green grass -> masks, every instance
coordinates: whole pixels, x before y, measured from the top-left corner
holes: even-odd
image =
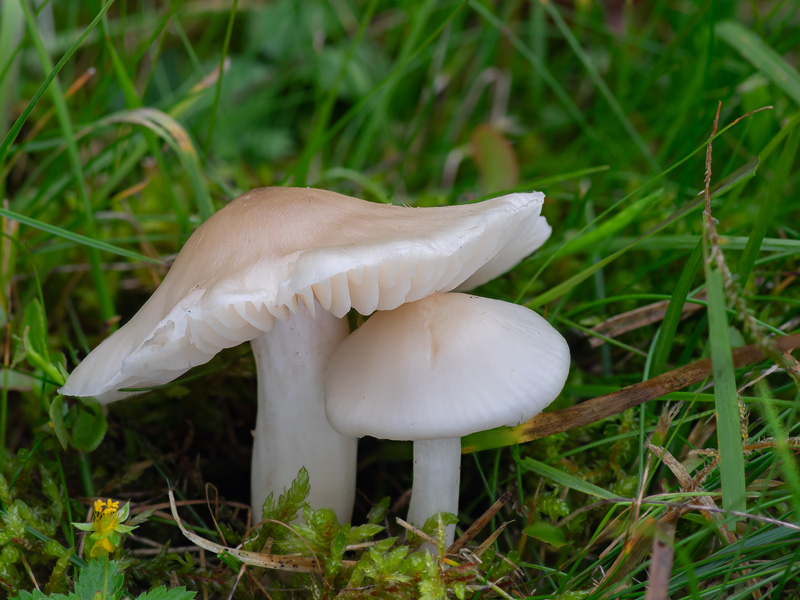
[[[465,529],[506,490],[516,499],[493,518],[471,547],[509,520],[471,581],[467,597],[614,598],[650,598],[789,598],[800,591],[799,378],[785,371],[794,362],[770,353],[763,339],[800,330],[800,175],[800,77],[796,56],[800,17],[793,1],[646,3],[432,1],[106,2],[0,2],[0,8],[0,291],[3,367],[0,376],[0,597],[25,590],[67,592],[84,563],[71,522],[83,520],[94,493],[132,502],[133,508],[166,503],[168,481],[188,500],[202,500],[210,483],[224,501],[248,502],[250,434],[254,417],[254,366],[246,348],[228,350],[177,383],[105,410],[55,395],[56,382],[107,335],[133,315],[166,274],[166,264],[200,223],[244,190],[267,185],[313,185],[375,201],[423,207],[468,202],[513,190],[542,189],[553,235],[541,250],[476,293],[534,307],[569,339],[573,358],[569,381],[552,408],[564,408],[710,356],[714,377],[594,424],[524,444],[464,456],[459,527]],[[116,556],[131,595],[173,580],[202,597],[259,597],[257,569],[237,582],[236,563],[161,549],[190,545],[161,513],[141,525]],[[410,446],[369,440],[361,445],[357,523],[386,495],[394,502],[410,487]],[[712,155],[711,208],[724,265],[716,262],[702,220],[705,154],[719,100],[722,104]],[[671,301],[663,316],[618,335],[594,327],[663,299]],[[329,573],[330,588],[313,575],[268,582],[273,597],[289,597],[272,588],[297,587],[335,598],[347,569]],[[412,560],[395,568],[436,588],[454,577]],[[246,525],[234,505],[222,505],[217,516],[228,541],[240,538]],[[759,343],[771,358],[740,369],[730,361],[732,348]],[[180,507],[184,523],[214,538],[214,521],[204,508]],[[674,561],[667,582],[649,581],[657,538]],[[397,536],[403,506],[382,521]],[[515,576],[504,572],[502,555],[520,566]],[[678,412],[664,417],[667,399]]]

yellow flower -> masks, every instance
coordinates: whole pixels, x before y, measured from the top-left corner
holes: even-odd
[[[89,544],[89,557],[104,556],[114,551],[120,544],[120,534],[128,533],[136,528],[122,524],[129,517],[129,502],[120,511],[119,502],[110,499],[104,500],[98,499],[93,503],[92,523],[73,523],[77,528],[90,533],[87,538]]]
[[[94,504],[92,521],[96,522],[109,515],[111,515],[117,512],[119,508],[119,502],[109,498],[106,503],[101,499],[97,499]]]

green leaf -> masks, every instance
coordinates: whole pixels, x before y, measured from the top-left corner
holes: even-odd
[[[310,490],[309,476],[307,470],[303,467],[299,471],[297,476],[290,487],[284,494],[280,495],[277,501],[273,502],[273,494],[271,493],[265,502],[262,509],[263,519],[272,519],[284,522],[290,522],[296,519],[298,513],[305,502]]]
[[[342,560],[347,544],[347,540],[344,531],[339,531],[330,544],[329,554],[329,558],[326,562],[325,567],[325,573],[328,578],[332,578],[341,570]]]
[[[383,531],[384,527],[376,524],[365,524],[351,528],[346,534],[346,544],[349,545],[359,543],[374,536],[379,532]]]
[[[273,492],[269,494],[262,507],[262,520],[266,521],[258,529],[256,534],[248,539],[244,545],[245,549],[252,551],[258,551],[266,542],[268,538],[272,537],[277,541],[287,540],[291,534],[289,530],[273,522],[288,523],[296,520],[298,514],[305,506],[305,502],[310,490],[309,476],[306,468],[301,468],[291,486],[275,500]],[[305,548],[298,551],[308,550]]]
[[[119,521],[121,523],[127,520],[130,514],[130,503],[129,501],[124,504],[122,508],[118,510],[116,517]]]
[[[187,591],[184,587],[168,588],[161,586],[139,596],[137,600],[190,600],[194,598],[197,593],[194,591]]]
[[[69,442],[69,435],[64,420],[64,404],[62,395],[57,395],[51,403],[49,413],[51,424],[58,440],[63,449],[66,450]]]
[[[34,353],[40,356],[42,360],[49,363],[49,355],[48,350],[46,317],[42,306],[38,298],[34,298],[25,308],[23,319],[23,337],[25,341],[26,351],[30,353]]]
[[[390,504],[390,497],[389,496],[383,498],[371,508],[367,516],[368,523],[375,524],[382,522],[385,518],[388,512]]]
[[[800,74],[773,49],[768,45],[755,33],[740,23],[731,20],[718,23],[715,29],[716,35],[728,43],[735,49],[748,61],[796,102],[800,105]]]
[[[23,337],[24,356],[33,367],[44,371],[50,380],[57,385],[62,385],[65,380],[60,369],[55,365],[51,363],[48,347],[48,337],[46,319],[44,309],[36,297],[26,307],[23,318]]]
[[[97,401],[89,397],[80,399],[86,410],[82,409],[80,405],[76,408],[78,412],[73,425],[70,438],[70,442],[73,447],[82,452],[90,452],[97,448],[102,441],[107,430],[107,423],[101,407]]]
[[[462,582],[455,582],[452,586],[452,590],[456,597],[460,600],[464,600],[466,596],[466,585]]]
[[[115,562],[102,559],[89,561],[87,567],[82,569],[75,585],[75,596],[81,600],[93,600],[98,593],[103,600],[116,600],[122,597],[123,576]]]
[[[69,597],[63,594],[46,595],[42,592],[38,590],[34,590],[33,592],[24,591],[20,592],[17,596],[13,596],[10,600],[70,600]]]
[[[547,522],[539,521],[526,527],[523,531],[524,534],[556,547],[563,547],[567,542],[564,533],[561,529]]]

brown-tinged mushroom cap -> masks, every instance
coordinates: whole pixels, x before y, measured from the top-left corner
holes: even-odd
[[[370,203],[328,191],[300,188],[261,188],[242,195],[208,220],[189,238],[160,287],[129,322],[95,349],[73,372],[60,392],[69,396],[93,396],[105,403],[133,394],[118,389],[168,383],[192,367],[206,362],[222,349],[254,338],[271,329],[276,318],[285,320],[303,304],[312,313],[316,302],[339,318],[353,308],[363,314],[392,309],[436,292],[483,283],[512,267],[546,240],[551,230],[540,213],[544,197],[540,192],[510,195],[475,204],[432,208],[412,208]]]

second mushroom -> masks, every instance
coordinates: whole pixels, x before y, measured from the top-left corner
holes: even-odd
[[[407,520],[419,526],[437,512],[457,513],[460,475],[461,436],[503,425],[515,425],[531,418],[556,398],[567,379],[570,357],[566,341],[547,321],[533,311],[519,305],[462,294],[436,294],[389,312],[376,313],[337,348],[329,362],[325,385],[327,415],[333,428],[343,435],[414,441],[413,491]],[[453,540],[453,527],[448,528],[448,546]]]

